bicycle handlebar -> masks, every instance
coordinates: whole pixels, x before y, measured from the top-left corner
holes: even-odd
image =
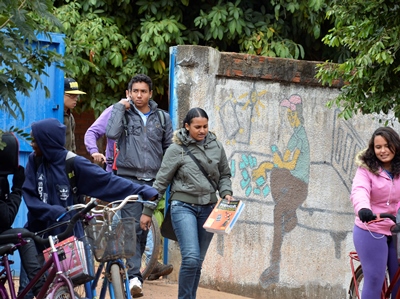
[[[49,238],[53,236],[49,236],[48,238],[43,238],[36,234],[38,233],[31,232],[27,230],[28,231],[20,233],[14,234],[10,234],[0,235],[0,244],[15,243],[19,242],[21,238],[31,238],[37,243],[45,246],[49,246]],[[84,205],[83,209],[75,214],[68,222],[67,227],[63,232],[53,237],[57,238],[59,240],[63,240],[70,236],[73,231],[75,225],[80,218],[91,210],[98,205],[97,200],[91,200],[88,204]]]
[[[386,218],[391,219],[395,224],[396,222],[396,217],[393,215],[389,213],[377,213],[379,214],[374,214],[375,218],[374,220],[367,222],[370,223],[379,222],[384,220]]]
[[[110,212],[114,213],[119,210],[123,208],[128,202],[143,203],[152,205],[156,206],[157,204],[156,202],[143,200],[137,195],[130,195],[125,198],[125,199],[112,202],[111,202],[105,206],[98,206],[102,208],[100,209],[93,209],[92,212],[95,213],[99,213]],[[112,207],[109,205],[113,205]]]

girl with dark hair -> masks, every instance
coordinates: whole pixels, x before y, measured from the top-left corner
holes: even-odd
[[[153,187],[158,190],[159,194],[163,195],[167,188],[171,183],[171,214],[172,224],[179,244],[182,260],[179,276],[179,284],[178,299],[195,299],[200,277],[202,264],[213,235],[204,229],[203,225],[217,202],[217,190],[220,197],[232,200],[231,174],[228,161],[222,144],[217,139],[215,135],[208,130],[208,115],[202,108],[193,108],[187,114],[183,122],[183,127],[175,132],[172,143],[165,153],[160,170],[157,174]],[[205,176],[183,146],[194,155],[210,177],[211,183]]]
[[[361,296],[364,299],[372,299],[379,298],[385,276],[386,268],[388,268],[390,279],[394,276],[398,268],[398,262],[396,252],[396,245],[392,238],[390,229],[395,223],[390,219],[371,223],[370,221],[375,219],[377,213],[388,213],[393,215],[394,221],[400,199],[400,137],[391,127],[380,127],[372,135],[367,149],[357,155],[356,162],[358,166],[353,182],[351,194],[351,198],[356,216],[353,234],[353,241],[361,263],[364,275],[364,284]],[[391,294],[397,294],[398,284]]]

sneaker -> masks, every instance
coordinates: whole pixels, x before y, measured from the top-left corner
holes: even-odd
[[[143,296],[142,288],[142,284],[138,278],[137,277],[133,277],[135,278],[130,279],[129,284],[130,292],[132,297],[134,298],[138,298]]]
[[[148,278],[148,280],[156,280],[160,278],[160,276],[165,276],[169,274],[173,271],[173,265],[170,264],[166,265],[157,262],[156,266],[153,269],[151,273]]]

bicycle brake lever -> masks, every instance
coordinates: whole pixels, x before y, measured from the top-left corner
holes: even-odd
[[[69,211],[62,213],[56,220],[56,222],[59,222],[68,212]]]

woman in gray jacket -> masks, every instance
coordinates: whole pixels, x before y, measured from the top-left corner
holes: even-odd
[[[192,108],[187,114],[183,122],[183,127],[174,133],[173,142],[167,150],[163,158],[162,164],[153,187],[158,190],[159,194],[163,195],[170,183],[171,185],[171,216],[173,227],[179,243],[182,259],[179,275],[179,284],[178,299],[195,299],[200,277],[202,264],[213,235],[204,229],[203,225],[217,202],[217,190],[220,197],[232,200],[231,174],[228,161],[223,147],[214,134],[208,131],[208,115],[202,108]],[[208,180],[191,157],[185,150],[182,145],[187,147],[203,167],[211,180]]]

